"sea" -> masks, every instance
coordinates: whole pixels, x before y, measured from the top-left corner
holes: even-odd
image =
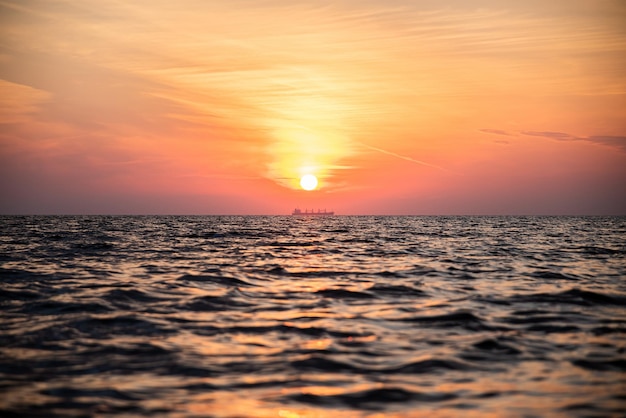
[[[318,417],[617,417],[626,415],[626,217],[391,216],[1,216],[0,221],[0,416],[7,417]]]

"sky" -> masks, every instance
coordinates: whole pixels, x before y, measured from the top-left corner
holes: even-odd
[[[56,1],[0,0],[0,214],[289,214],[294,209],[328,209],[340,214],[433,215],[626,215],[626,5],[623,0],[457,0],[341,0],[337,1],[217,0]],[[304,191],[298,182],[306,173],[318,177],[317,189]]]

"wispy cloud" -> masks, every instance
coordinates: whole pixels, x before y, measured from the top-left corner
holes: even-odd
[[[479,131],[486,133],[497,135],[510,136],[514,135],[504,130],[496,129],[480,129]]]
[[[582,141],[616,148],[622,151],[626,151],[626,136],[595,135],[587,136],[578,136],[563,132],[555,131],[532,131],[528,130],[518,131],[509,131],[497,129],[480,129],[480,131],[485,133],[503,136],[515,136],[519,134],[527,136],[545,138],[563,142]]]
[[[595,143],[606,145],[613,147],[618,148],[626,152],[626,136],[590,136],[583,139]]]
[[[0,79],[0,124],[15,123],[22,123],[31,121],[33,117],[40,109],[41,104],[50,99],[50,93],[24,85],[13,83]]]
[[[567,141],[578,140],[582,139],[566,133],[561,132],[547,131],[521,131],[520,133],[524,135],[531,136],[535,136],[548,138],[561,141]]]
[[[520,131],[521,134],[529,136],[542,137],[560,141],[584,141],[608,146],[616,148],[626,152],[626,136],[607,136],[597,135],[581,137],[562,132],[546,131]]]

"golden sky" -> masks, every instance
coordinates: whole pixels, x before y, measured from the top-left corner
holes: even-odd
[[[432,1],[371,0],[315,1],[242,0],[58,1],[0,0],[0,213],[76,213],[287,214],[295,207],[331,209],[344,214],[626,214],[626,2],[620,0]],[[304,174],[314,174],[320,180],[316,191],[303,191],[299,183]]]

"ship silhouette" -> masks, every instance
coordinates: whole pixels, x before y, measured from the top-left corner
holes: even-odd
[[[305,209],[305,211],[303,211],[298,208],[296,208],[292,213],[292,215],[297,216],[330,216],[334,215],[334,211],[326,211],[326,209],[322,210],[318,209],[317,211]]]

